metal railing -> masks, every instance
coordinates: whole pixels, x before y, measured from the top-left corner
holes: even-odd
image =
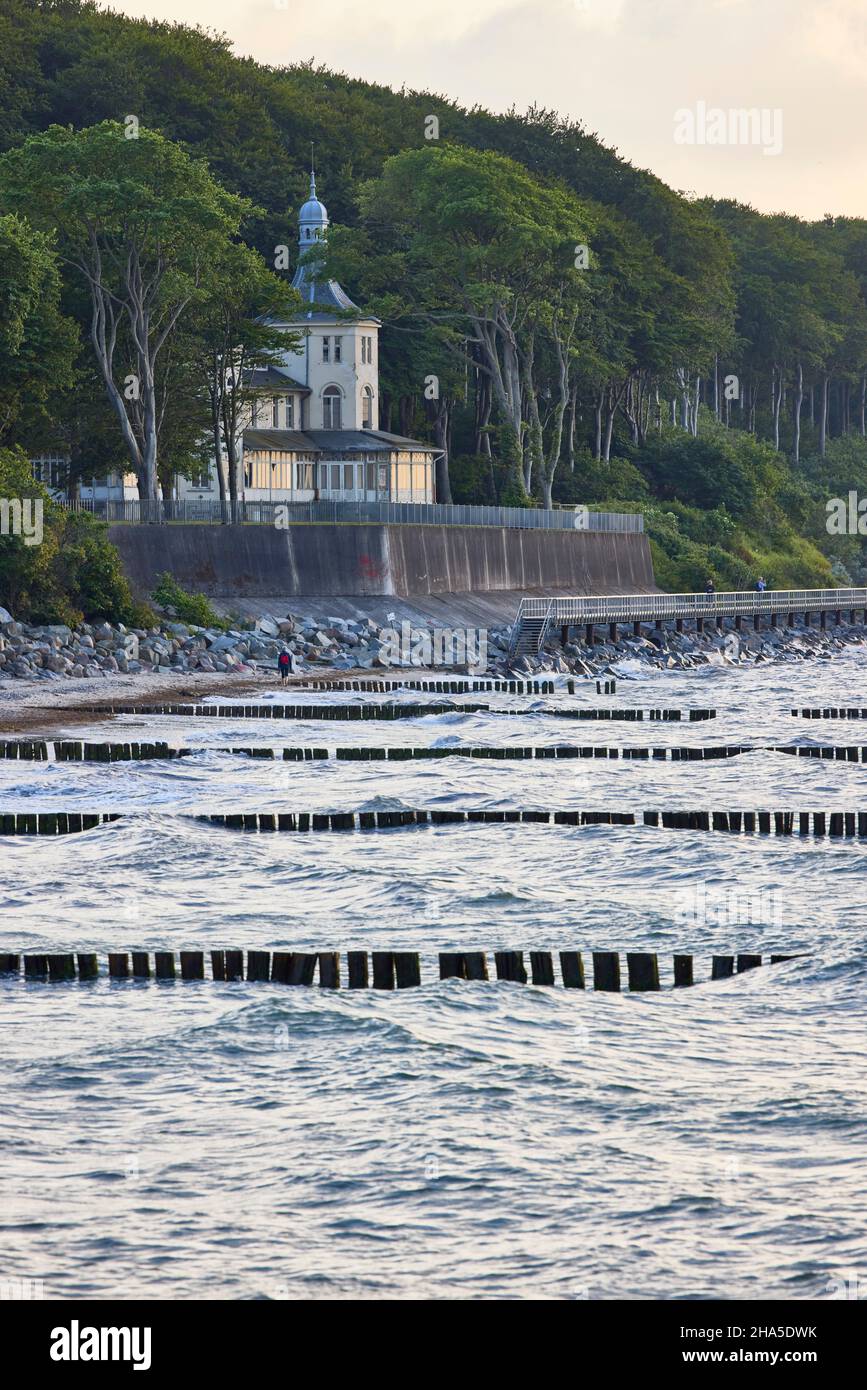
[[[293,523],[372,523],[485,526],[515,529],[643,533],[644,515],[587,510],[583,506],[570,511],[521,508],[416,503],[321,500],[301,502],[257,501],[222,502],[216,499],[188,499],[159,501],[91,499],[61,502],[68,509],[87,511],[107,522],[133,524],[237,524],[283,526]]]
[[[549,625],[623,621],[638,621],[715,616],[747,616],[766,613],[781,613],[860,608],[867,606],[867,588],[837,588],[794,591],[775,590],[680,594],[658,593],[579,597],[522,598],[516,619],[549,615]]]
[[[867,588],[838,589],[739,591],[714,593],[670,594],[661,593],[551,598],[522,598],[512,632],[512,651],[517,649],[524,625],[545,620],[539,634],[539,646],[549,631],[559,626],[619,622],[647,622],[665,620],[732,617],[861,609],[867,609]]]

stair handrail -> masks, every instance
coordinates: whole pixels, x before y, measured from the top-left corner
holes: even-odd
[[[526,599],[522,597],[512,628],[508,650],[509,658],[513,657],[516,651],[523,620]]]

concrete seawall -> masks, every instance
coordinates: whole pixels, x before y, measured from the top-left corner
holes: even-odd
[[[119,550],[126,573],[138,595],[148,596],[159,573],[169,570],[183,587],[215,597],[396,596],[560,590],[574,595],[648,592],[656,589],[647,537],[636,533],[524,530],[487,527],[364,524],[318,525],[294,524],[283,530],[264,526],[170,525],[157,526],[114,525],[109,536]]]

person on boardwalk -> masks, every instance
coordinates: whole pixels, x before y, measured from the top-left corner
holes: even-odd
[[[285,649],[278,655],[278,668],[280,672],[282,683],[286,683],[291,669],[291,660],[290,653]]]
[[[757,580],[755,586],[756,591],[761,592],[765,592],[767,587],[765,579],[761,576]]]

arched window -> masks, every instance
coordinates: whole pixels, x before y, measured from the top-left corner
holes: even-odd
[[[323,429],[342,429],[342,399],[340,390],[335,386],[328,386],[323,393]]]
[[[362,427],[365,429],[372,429],[373,425],[373,396],[372,389],[368,386],[364,386],[362,393]]]

